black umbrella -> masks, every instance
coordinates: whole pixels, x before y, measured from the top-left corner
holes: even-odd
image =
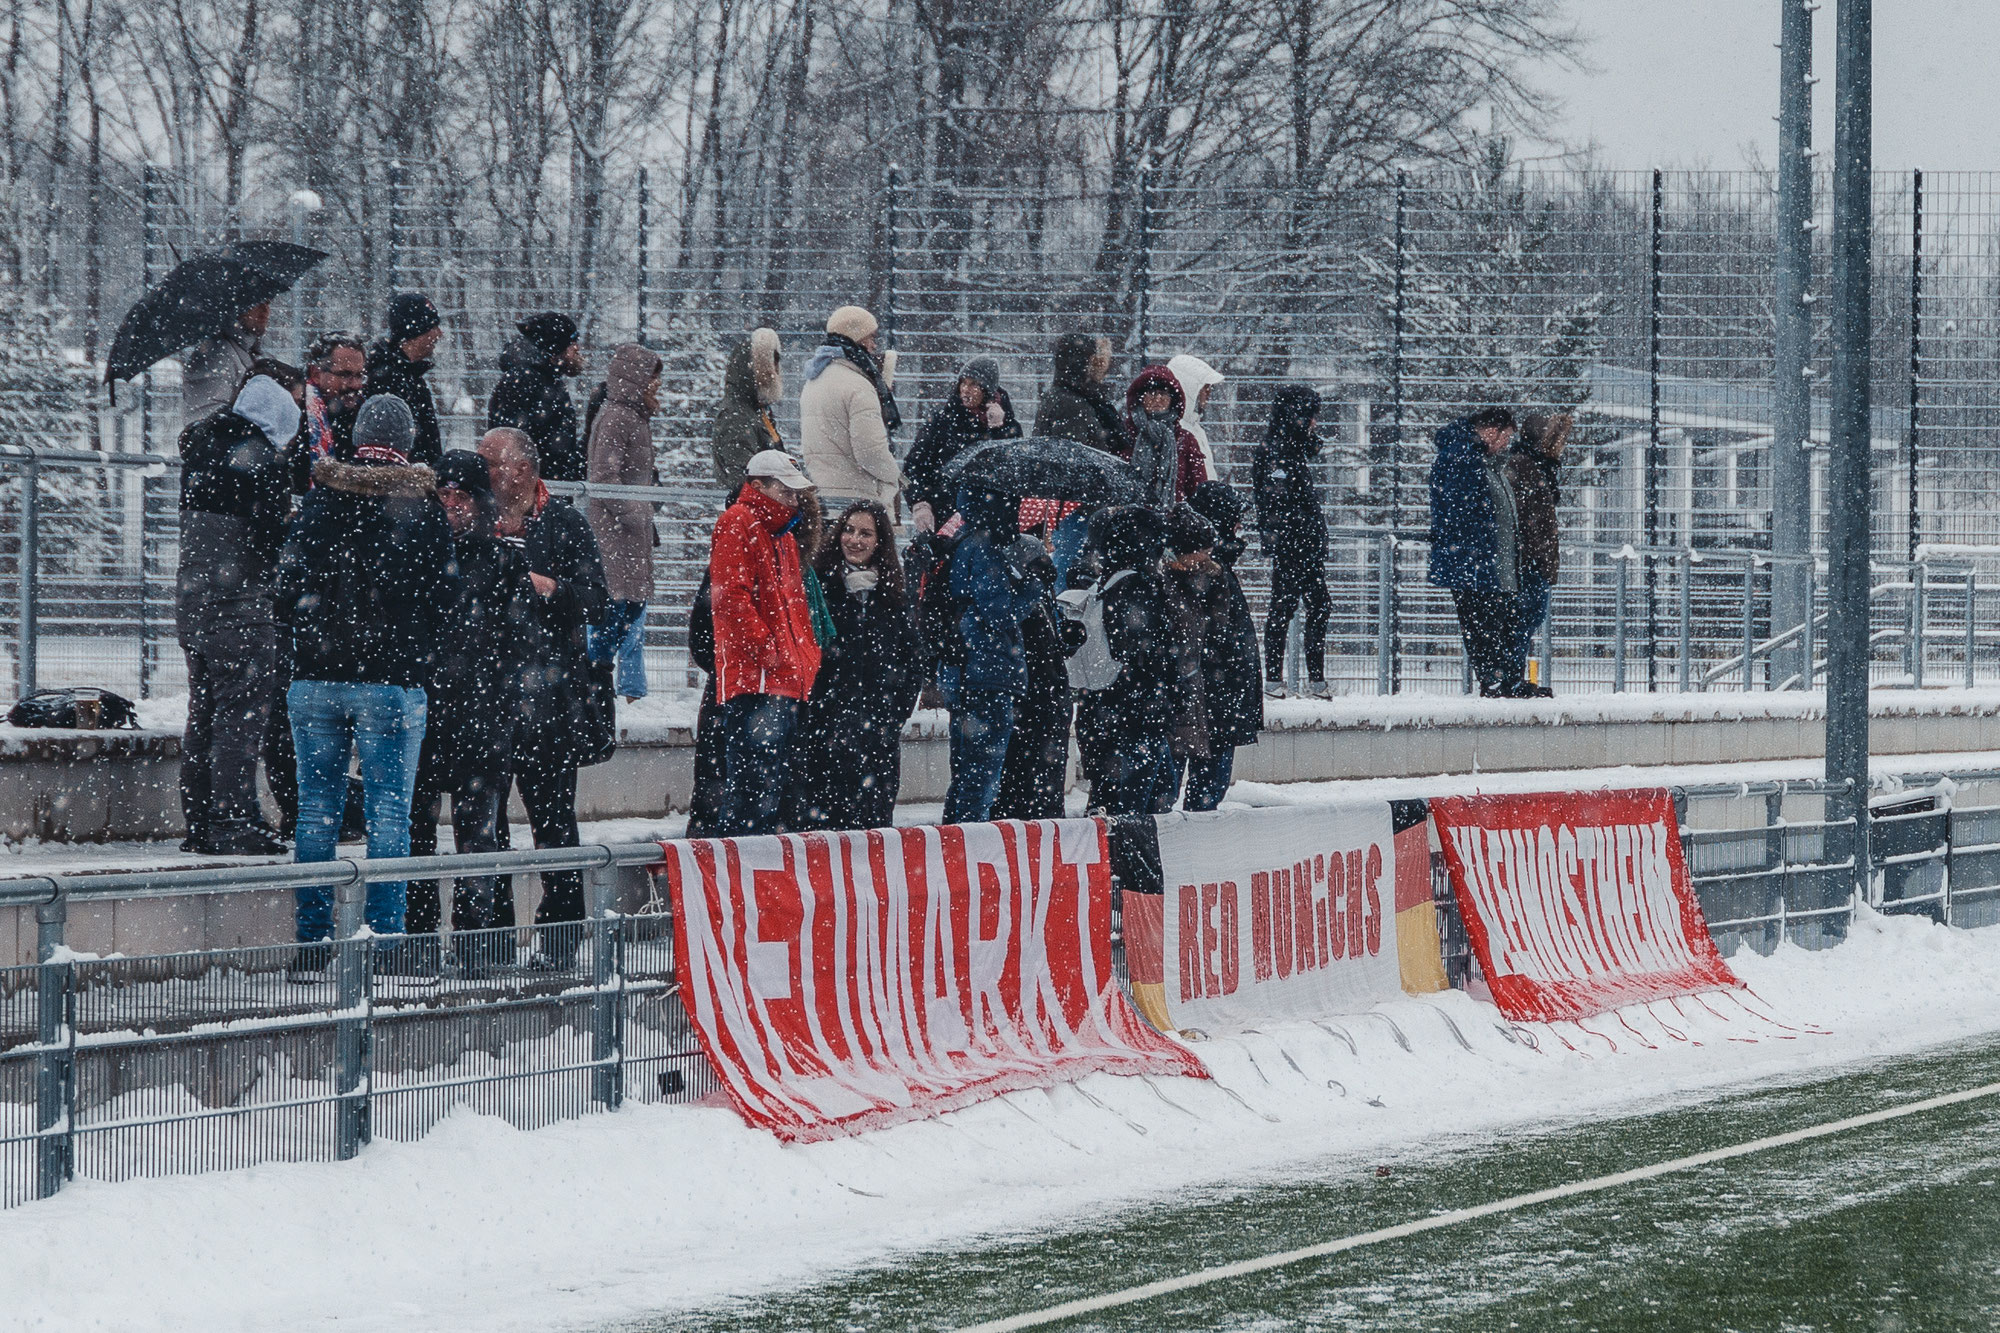
[[[135,377],[160,360],[206,338],[226,332],[245,311],[289,289],[299,277],[328,256],[322,251],[285,242],[249,241],[184,260],[125,314],[107,359],[106,382]]]
[[[962,485],[979,485],[1009,496],[1067,501],[1093,508],[1143,502],[1147,492],[1136,470],[1126,461],[1096,448],[1056,436],[990,441],[963,452],[943,468],[942,481],[954,491]]]

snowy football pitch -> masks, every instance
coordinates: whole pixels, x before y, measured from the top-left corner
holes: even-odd
[[[1992,1329],[2000,1308],[2000,1041],[1983,1039],[1928,1056],[1893,1061],[1791,1086],[1738,1091],[1712,1101],[1478,1145],[1440,1143],[1371,1165],[1348,1159],[1248,1188],[1203,1192],[1172,1204],[1106,1212],[1053,1231],[983,1247],[905,1256],[892,1267],[707,1315],[625,1325],[633,1329],[953,1329],[1003,1321],[1010,1326],[1129,1330],[1326,1328],[1384,1330],[1542,1329],[1625,1330]],[[1381,1229],[1392,1234],[1338,1254],[1297,1254]],[[1264,1271],[1201,1276],[1204,1269],[1278,1259]],[[1061,1306],[1109,1297],[1125,1303],[1063,1317]],[[1531,1196],[1584,1181],[1592,1190],[1541,1202]],[[1459,1220],[1452,1215],[1499,1200],[1505,1211]],[[1185,1289],[1147,1296],[1144,1288],[1192,1278]],[[1689,1158],[1743,1148],[1741,1156],[1677,1165]],[[1424,1218],[1440,1224],[1416,1235],[1396,1234]],[[1674,1168],[1645,1180],[1628,1177],[1662,1163]]]

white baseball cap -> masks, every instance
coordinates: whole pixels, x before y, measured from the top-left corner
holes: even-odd
[[[746,476],[753,479],[777,479],[792,490],[810,490],[815,485],[793,459],[781,450],[771,449],[762,451],[752,456],[746,468]]]

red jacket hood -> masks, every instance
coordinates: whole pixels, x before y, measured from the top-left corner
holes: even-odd
[[[1164,389],[1170,394],[1172,401],[1172,417],[1177,426],[1186,411],[1186,395],[1176,376],[1165,365],[1153,365],[1142,369],[1129,385],[1126,393],[1125,422],[1128,432],[1134,431],[1140,410],[1138,401],[1144,393],[1152,389]]]

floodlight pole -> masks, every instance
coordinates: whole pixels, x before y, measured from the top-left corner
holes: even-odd
[[[1835,856],[1853,855],[1856,889],[1869,892],[1868,828],[1870,535],[1871,483],[1870,327],[1872,216],[1872,0],[1838,0],[1837,28],[1834,205],[1832,251],[1832,371],[1831,442],[1827,485],[1829,593],[1826,772],[1829,783],[1846,782],[1828,813],[1831,820],[1854,820]]]
[[[1818,0],[1782,0],[1781,75],[1777,180],[1773,398],[1771,547],[1773,552],[1770,631],[1774,636],[1804,622],[1811,613],[1811,494],[1810,471],[1813,187],[1811,117],[1813,15]],[[1800,688],[1811,688],[1810,634],[1773,651],[1771,684],[1795,677]]]

